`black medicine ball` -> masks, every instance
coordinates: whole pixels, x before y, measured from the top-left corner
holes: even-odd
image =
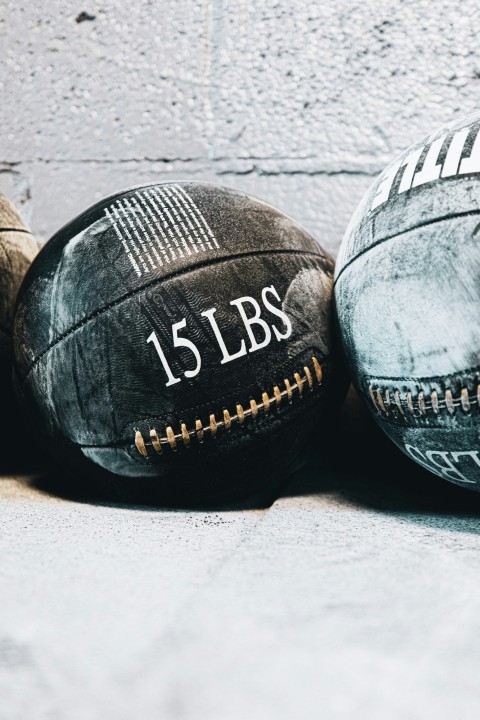
[[[26,277],[18,299],[15,326],[15,378],[18,395],[31,426],[47,448],[81,478],[97,474],[152,487],[160,498],[213,501],[244,497],[274,487],[304,460],[309,448],[322,442],[322,431],[339,394],[338,369],[332,346],[332,300],[333,260],[304,229],[276,209],[244,193],[204,183],[180,182],[133,188],[101,201],[58,232],[43,248]]]

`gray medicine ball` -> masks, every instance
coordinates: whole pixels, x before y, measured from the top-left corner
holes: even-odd
[[[354,381],[383,430],[403,451],[421,465],[445,479],[472,489],[480,489],[480,317],[480,113],[475,113],[441,128],[411,147],[389,165],[368,191],[354,214],[341,247],[335,273],[335,293],[337,312],[345,351]]]

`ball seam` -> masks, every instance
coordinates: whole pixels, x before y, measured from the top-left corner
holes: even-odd
[[[334,281],[334,287],[335,287],[342,274],[357,260],[366,253],[387,241],[394,239],[420,228],[458,218],[471,216],[480,215],[480,210],[471,210],[457,213],[451,213],[444,216],[423,222],[394,234],[388,235],[376,241],[364,248],[348,261],[339,269]]]
[[[134,444],[138,452],[145,458],[149,458],[148,447],[161,455],[163,451],[162,445],[170,447],[174,451],[178,450],[177,443],[182,442],[185,447],[189,447],[191,439],[195,438],[202,443],[206,432],[214,438],[221,427],[230,432],[232,427],[239,427],[243,425],[246,419],[250,417],[254,422],[261,410],[265,415],[269,414],[271,407],[279,408],[285,398],[291,403],[293,399],[293,393],[297,391],[297,397],[301,398],[306,384],[310,392],[314,390],[314,378],[318,386],[322,386],[323,373],[322,368],[316,357],[312,356],[312,372],[306,363],[303,368],[304,377],[298,371],[293,373],[293,383],[287,378],[283,379],[284,390],[280,390],[279,384],[274,384],[271,395],[265,391],[261,391],[261,400],[249,399],[249,407],[244,408],[242,403],[236,403],[234,414],[224,407],[221,420],[217,420],[215,413],[210,413],[208,422],[202,422],[199,418],[195,418],[195,427],[189,430],[184,422],[180,422],[180,431],[176,433],[172,425],[166,425],[164,436],[158,434],[157,428],[149,427],[150,440],[145,440],[142,432],[138,427],[134,428]]]
[[[328,256],[310,251],[292,250],[285,249],[271,250],[256,251],[207,260],[194,266],[177,270],[160,278],[156,278],[145,284],[140,288],[133,289],[123,295],[84,317],[62,333],[36,356],[27,369],[20,382],[22,384],[26,381],[30,373],[42,358],[51,350],[73,334],[83,326],[126,301],[159,284],[187,274],[195,270],[245,258],[267,255],[288,255],[311,258],[330,262]],[[324,273],[328,274],[328,270],[324,269]]]

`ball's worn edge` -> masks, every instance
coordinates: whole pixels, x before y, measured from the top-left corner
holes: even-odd
[[[173,451],[177,451],[177,443],[182,442],[185,447],[189,446],[192,438],[196,438],[199,442],[203,442],[205,433],[210,434],[213,439],[221,427],[230,432],[232,426],[242,426],[246,418],[256,419],[260,410],[267,416],[273,404],[277,409],[286,397],[291,404],[294,392],[298,391],[298,397],[302,397],[305,384],[309,385],[307,390],[314,391],[314,377],[319,387],[322,385],[323,373],[322,368],[316,357],[311,357],[313,373],[306,364],[303,368],[304,376],[302,377],[298,371],[293,373],[293,383],[286,377],[283,382],[286,389],[280,390],[279,385],[274,385],[272,395],[265,391],[261,392],[261,401],[250,398],[248,408],[244,408],[242,404],[236,402],[235,413],[231,413],[228,409],[223,408],[223,420],[217,420],[214,412],[210,413],[208,422],[206,423],[197,418],[195,422],[195,428],[189,430],[184,422],[180,423],[180,432],[176,433],[171,425],[166,426],[165,436],[159,436],[157,429],[151,426],[149,430],[150,441],[145,439],[139,427],[135,428],[134,444],[139,453],[145,458],[149,457],[148,448],[152,448],[157,454],[162,454],[162,445],[169,446]]]

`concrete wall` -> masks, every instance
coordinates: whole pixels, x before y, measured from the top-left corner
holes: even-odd
[[[137,183],[176,178],[207,179],[253,192],[281,208],[305,225],[325,247],[336,250],[350,215],[370,181],[396,152],[439,124],[477,108],[480,85],[480,57],[476,47],[480,15],[476,0],[433,2],[429,0],[293,1],[176,0],[139,1],[50,0],[49,4],[5,0],[0,7],[0,88],[0,188],[18,203],[40,240],[45,240],[65,222],[103,196]]]

